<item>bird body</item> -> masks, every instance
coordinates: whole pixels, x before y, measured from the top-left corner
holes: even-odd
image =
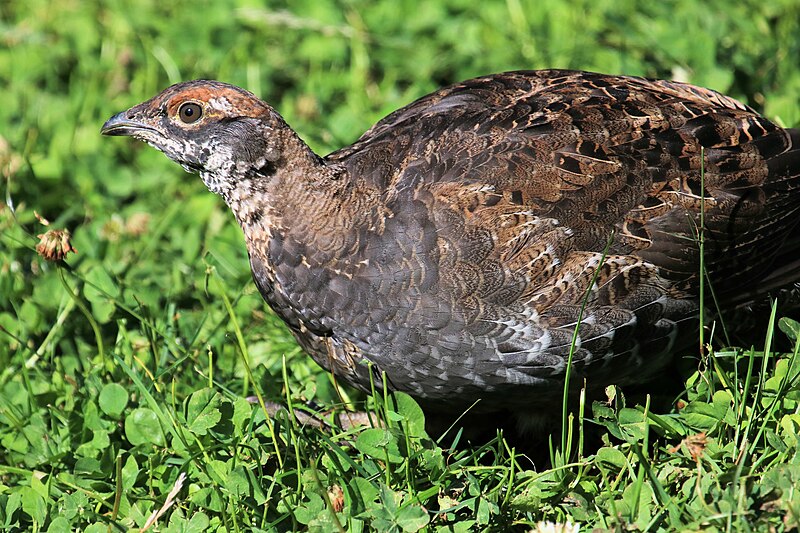
[[[323,157],[316,156],[272,108],[240,87],[203,80],[174,85],[150,100],[112,117],[102,129],[106,135],[130,135],[150,143],[188,170],[199,173],[209,189],[223,196],[244,231],[255,283],[270,306],[286,322],[303,348],[320,364],[341,379],[363,389],[381,385],[383,371],[390,389],[406,391],[426,403],[457,411],[478,400],[484,410],[509,409],[529,415],[559,404],[569,359],[576,383],[597,391],[608,385],[641,382],[656,374],[698,328],[701,233],[704,240],[706,272],[722,310],[742,307],[800,278],[797,255],[800,200],[800,131],[779,127],[731,97],[683,83],[571,71],[548,70],[511,72],[478,78],[441,89],[385,117],[350,146]]]

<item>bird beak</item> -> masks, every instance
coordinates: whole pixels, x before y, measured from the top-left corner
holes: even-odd
[[[128,117],[128,111],[124,111],[113,116],[105,122],[101,129],[101,134],[109,136],[129,136],[138,131],[147,130],[152,130],[153,128],[141,122]]]

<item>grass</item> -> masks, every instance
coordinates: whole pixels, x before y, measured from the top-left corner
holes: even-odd
[[[141,144],[102,139],[97,132],[105,118],[184,78],[211,77],[245,86],[270,101],[320,154],[349,143],[384,114],[445,83],[505,69],[559,67],[687,79],[740,98],[787,126],[800,124],[800,4],[794,1],[696,2],[677,0],[647,4],[601,0],[377,2],[302,0],[286,6],[263,7],[247,1],[196,2],[11,0],[0,4],[0,78],[5,103],[0,108],[0,175],[5,203],[0,209],[0,529],[12,531],[116,531],[144,528],[153,511],[164,511],[150,531],[413,531],[532,530],[542,521],[580,523],[582,530],[790,531],[800,522],[798,431],[798,323],[773,316],[755,348],[713,348],[685,381],[685,390],[672,408],[625,400],[624,391],[611,390],[609,402],[585,406],[540,454],[548,460],[534,463],[501,434],[487,442],[467,444],[456,428],[442,438],[424,432],[424,414],[404,395],[367,397],[342,388],[303,354],[251,285],[241,233],[220,201],[159,154]],[[305,427],[283,413],[267,417],[268,400],[315,412],[362,401],[385,425],[347,430]],[[43,261],[36,253],[37,235],[51,228],[68,228],[78,252],[59,265]],[[51,222],[44,228],[36,212]]]

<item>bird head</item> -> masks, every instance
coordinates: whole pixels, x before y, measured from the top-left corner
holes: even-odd
[[[215,81],[196,80],[173,85],[151,99],[113,116],[103,126],[100,133],[111,136],[129,136],[143,141],[161,151],[188,171],[198,173],[211,191],[226,196],[243,182],[271,176],[282,157],[284,131],[291,131],[281,117],[268,105],[249,92],[235,86]]]

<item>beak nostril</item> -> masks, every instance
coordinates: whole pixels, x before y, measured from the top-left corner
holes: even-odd
[[[101,134],[109,136],[114,136],[133,135],[133,132],[148,129],[147,125],[137,120],[137,113],[134,111],[122,111],[108,119],[101,129]]]

